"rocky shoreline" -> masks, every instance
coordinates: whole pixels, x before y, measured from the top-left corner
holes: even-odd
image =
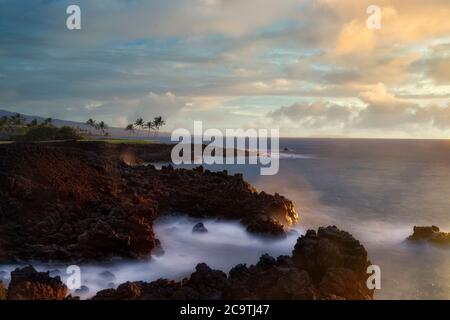
[[[200,167],[192,170],[175,169],[169,165],[158,171],[153,165],[142,165],[151,162],[166,162],[170,160],[170,146],[161,144],[139,145],[118,145],[94,142],[64,142],[58,143],[14,144],[0,146],[0,264],[35,261],[80,263],[107,261],[117,257],[128,259],[148,259],[151,253],[162,252],[164,245],[154,236],[153,223],[156,218],[175,212],[193,217],[240,221],[250,233],[267,236],[282,237],[286,235],[286,227],[297,222],[299,218],[291,201],[280,195],[256,191],[240,174],[230,175],[226,172],[211,172]],[[271,257],[265,254],[255,266],[238,265],[227,274],[200,263],[190,277],[182,281],[160,280],[151,283],[137,282],[120,284],[116,289],[99,291],[93,299],[373,299],[373,293],[366,286],[368,260],[367,253],[363,246],[349,234],[334,227],[326,227],[315,232],[311,230],[299,238],[291,256]],[[50,272],[38,272],[30,266],[12,272],[8,290],[0,284],[0,298],[16,300],[53,299],[77,299],[69,295],[66,287],[59,277],[51,277]]]
[[[340,300],[344,299],[359,300],[368,300],[373,299],[373,291],[368,289],[366,284],[367,276],[366,270],[370,263],[367,258],[367,253],[363,246],[348,233],[334,227],[321,228],[317,231],[309,230],[306,235],[299,238],[291,256],[280,256],[276,259],[266,254],[262,256],[257,264],[249,267],[243,264],[235,266],[228,275],[221,271],[212,269],[204,263],[198,264],[194,273],[188,278],[178,282],[161,279],[150,283],[140,282],[129,282],[122,284],[116,289],[107,289],[97,293],[93,300],[121,300],[125,299],[152,300],[215,300],[219,299],[236,300],[308,300],[325,299]]]
[[[145,162],[170,161],[170,146],[160,144],[138,145],[119,145],[89,142],[0,145],[0,263],[35,260],[46,261],[67,261],[80,262],[106,260],[116,257],[139,259],[147,258],[152,251],[160,247],[159,241],[155,238],[152,227],[153,222],[157,217],[172,212],[177,212],[200,218],[213,218],[241,221],[251,233],[282,237],[285,233],[285,226],[299,221],[291,201],[278,194],[272,195],[257,191],[238,174],[232,176],[225,172],[211,172],[200,167],[194,170],[174,169],[170,165],[158,171],[153,165],[137,166]]]
[[[213,270],[204,263],[198,264],[194,273],[182,281],[176,281],[161,279],[148,283],[140,281],[123,283],[115,289],[107,289],[99,292],[91,299],[96,300],[218,300],[222,299],[241,300],[263,300],[272,299],[309,300],[324,299],[341,300],[345,299],[358,300],[373,300],[373,290],[369,290],[366,285],[367,274],[366,270],[370,263],[367,257],[367,253],[363,246],[347,232],[341,231],[335,227],[326,227],[317,231],[310,230],[298,239],[291,256],[280,256],[276,259],[266,254],[262,256],[256,265],[248,266],[242,264],[236,266],[227,274],[219,270]],[[7,290],[0,285],[0,297],[12,300],[50,300],[79,299],[68,295],[68,289],[59,277],[51,277],[49,272],[37,272],[33,267],[29,266],[21,269],[17,269],[11,273],[11,281]]]

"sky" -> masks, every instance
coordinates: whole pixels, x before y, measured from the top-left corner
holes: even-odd
[[[34,115],[85,122],[89,117],[105,121],[110,125],[122,127],[140,117],[148,119],[161,115],[167,120],[165,131],[181,128],[192,129],[194,120],[202,120],[205,128],[279,128],[282,136],[309,137],[450,138],[450,0],[172,0],[168,1],[136,0],[81,1],[51,0],[0,0],[0,109]],[[81,7],[81,30],[68,30],[66,26],[66,7],[73,3]],[[381,10],[381,30],[367,28],[368,5],[378,5]]]

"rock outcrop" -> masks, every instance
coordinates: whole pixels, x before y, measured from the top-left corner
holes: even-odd
[[[178,300],[189,299],[298,299],[340,299],[367,300],[373,298],[373,291],[369,290],[366,285],[367,275],[366,271],[370,263],[367,258],[367,253],[363,246],[347,232],[340,231],[335,227],[319,228],[318,232],[309,230],[306,235],[299,238],[293,252],[292,256],[281,256],[276,259],[268,255],[263,255],[257,264],[249,267],[245,265],[239,265],[233,268],[227,276],[223,271],[213,270],[203,263],[199,264],[189,278],[179,282],[162,279],[150,283],[140,282],[128,282],[121,285],[116,289],[108,289],[98,292],[93,299],[98,300],[144,299],[157,300],[174,299]]]
[[[195,224],[192,230],[193,233],[207,233],[208,231],[206,227],[205,227],[203,223],[199,222],[200,223]]]
[[[120,145],[92,142],[63,142],[59,143],[45,143],[0,145],[0,263],[22,260],[61,261],[91,261],[108,260],[115,256],[136,259],[147,258],[151,252],[160,251],[160,245],[152,230],[153,221],[159,216],[174,211],[200,218],[216,218],[241,221],[250,232],[282,236],[285,232],[283,226],[296,222],[298,218],[291,201],[278,194],[272,195],[257,191],[238,174],[231,176],[224,172],[211,172],[200,167],[194,170],[176,169],[169,166],[159,170],[152,166],[137,166],[145,162],[170,160],[170,146],[154,144],[144,145]]]
[[[439,227],[435,226],[414,226],[413,234],[407,238],[410,241],[428,242],[435,245],[450,246],[450,233],[442,232],[440,231]]]
[[[38,272],[31,266],[20,269],[18,268],[11,273],[11,280],[7,292],[7,300],[62,300],[66,298],[68,292],[67,288],[62,282],[59,276],[53,278],[49,276],[49,272]]]
[[[311,230],[307,232],[305,236],[301,237],[295,246],[292,258],[297,268],[307,271],[317,285],[323,297],[327,298],[342,297],[348,299],[363,299],[368,298],[371,292],[367,288],[366,282],[367,278],[367,268],[370,264],[365,248],[355,239],[349,233],[340,230],[335,227],[328,227],[326,228],[319,228],[317,233]]]

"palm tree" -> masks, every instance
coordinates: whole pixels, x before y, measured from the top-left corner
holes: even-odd
[[[95,129],[96,131],[97,129],[97,122],[93,119],[91,118],[86,122],[86,126],[87,125]]]
[[[101,130],[102,134],[105,135],[105,130],[109,129],[108,128],[108,126],[104,121],[100,121],[98,124],[98,129]]]
[[[94,127],[96,122],[96,121],[91,118],[85,123],[89,126]]]
[[[141,118],[138,118],[135,122],[135,126],[139,128],[141,128],[141,131],[144,127],[144,122],[143,118],[139,117]]]
[[[33,119],[27,126],[33,128],[31,127],[35,127],[38,126],[38,122],[37,119]]]
[[[11,121],[13,125],[17,126],[21,126],[25,121],[25,119],[20,115],[22,114],[17,113],[13,116],[11,116]]]
[[[160,127],[164,126],[166,124],[165,120],[163,120],[161,116],[157,116],[159,117],[155,117],[153,123],[156,129],[157,133],[158,134]]]
[[[132,132],[133,134],[134,132],[134,125],[132,124],[128,124],[125,128],[125,130],[130,132],[130,136]]]
[[[150,131],[155,129],[155,125],[154,122],[150,121],[147,121],[145,124],[145,126],[148,130],[148,136],[150,136]]]
[[[45,119],[44,122],[44,126],[51,125],[53,120],[50,116],[49,118]],[[92,120],[91,118],[90,120]]]

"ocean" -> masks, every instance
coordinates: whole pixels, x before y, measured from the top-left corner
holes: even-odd
[[[377,299],[450,299],[450,248],[439,248],[424,244],[414,244],[404,241],[412,233],[413,225],[437,225],[444,231],[450,231],[450,141],[440,140],[312,139],[280,139],[280,170],[276,176],[260,176],[258,167],[246,165],[237,166],[213,166],[214,170],[227,169],[230,173],[242,172],[245,179],[261,190],[272,193],[277,192],[292,200],[299,212],[301,229],[315,229],[321,226],[334,225],[353,234],[367,249],[372,263],[381,267],[382,287],[375,295]]]

